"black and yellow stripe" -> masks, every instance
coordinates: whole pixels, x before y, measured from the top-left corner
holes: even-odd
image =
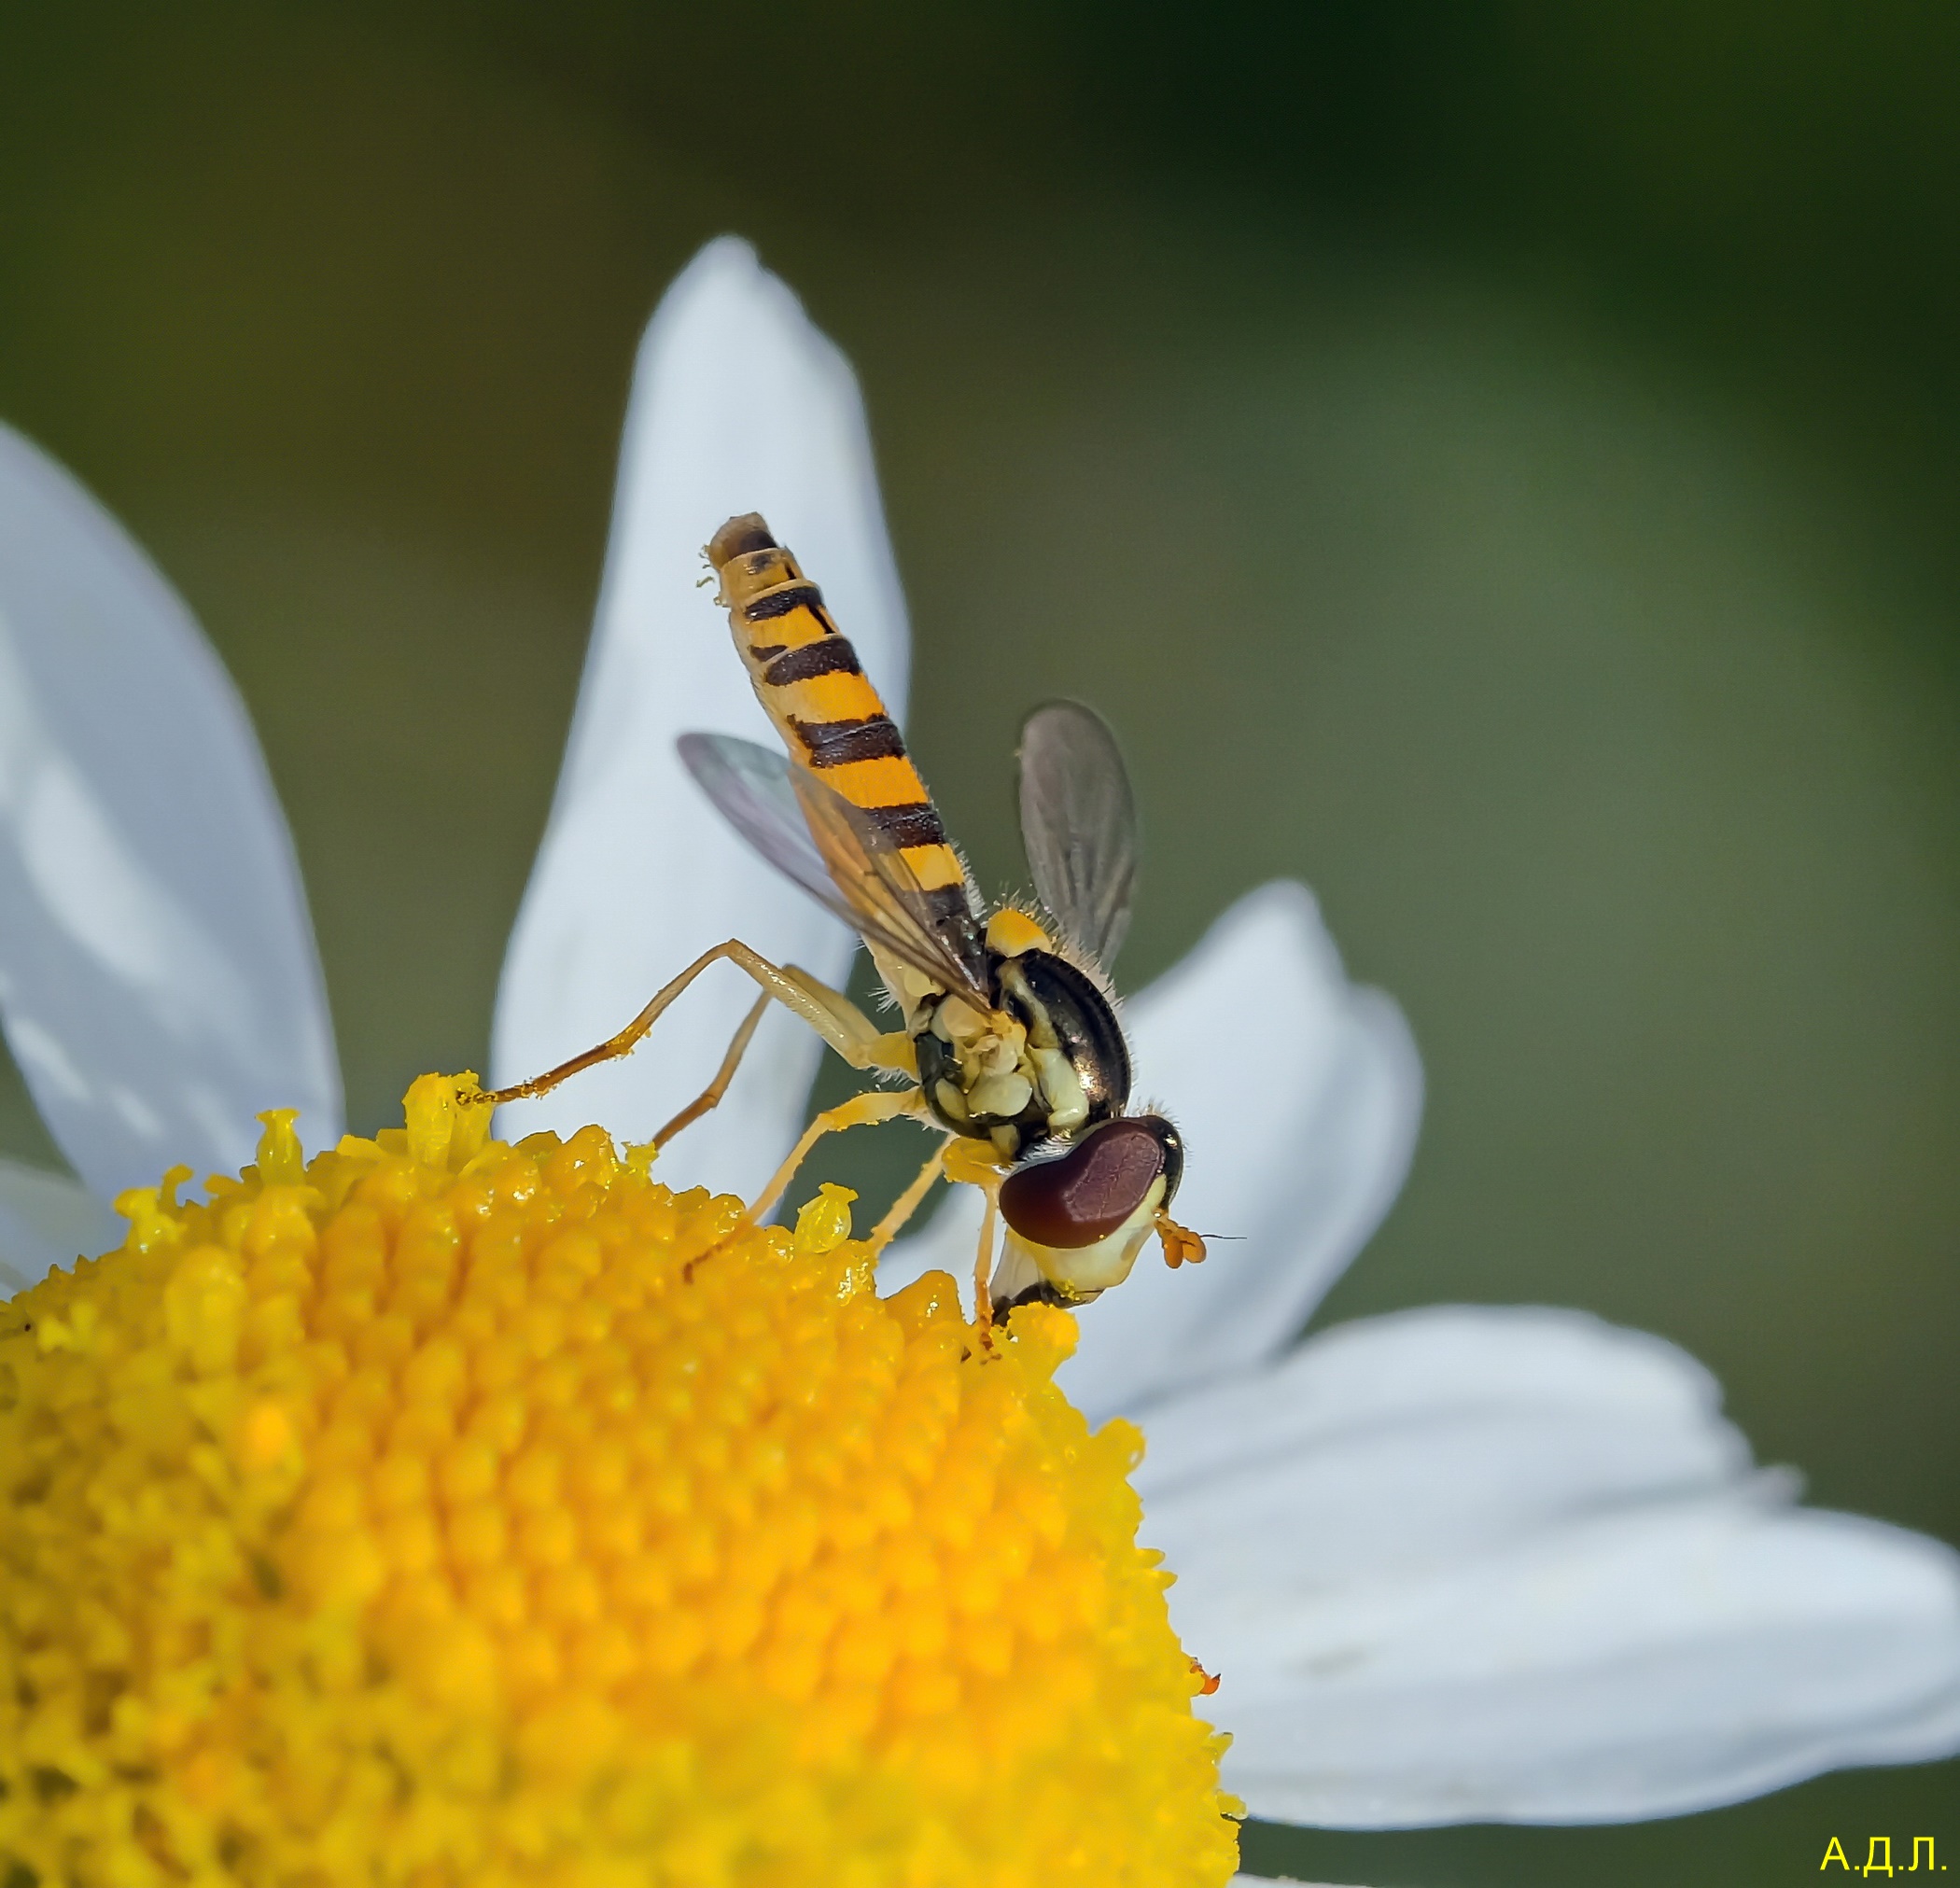
[[[758,694],[794,762],[819,772],[825,782],[868,816],[898,845],[918,885],[946,915],[971,922],[964,868],[950,844],[932,801],[875,687],[864,675],[853,647],[831,619],[819,590],[755,513],[725,523],[707,547],[735,641]]]

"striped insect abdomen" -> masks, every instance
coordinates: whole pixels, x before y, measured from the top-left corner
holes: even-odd
[[[776,542],[760,514],[747,514],[725,523],[707,547],[735,641],[761,703],[775,723],[792,762],[807,767],[880,826],[894,840],[924,891],[945,894],[948,916],[968,914],[964,870],[898,730],[849,643],[832,620],[816,585],[805,578],[791,552]]]

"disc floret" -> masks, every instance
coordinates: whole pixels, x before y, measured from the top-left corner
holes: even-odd
[[[132,1224],[122,1249],[53,1276],[0,1312],[0,1457],[11,1517],[0,1564],[0,1860],[45,1883],[750,1884],[1223,1883],[1237,1846],[1216,1771],[1222,1740],[1193,1714],[1194,1670],[1169,1630],[1155,1558],[1135,1546],[1137,1433],[1116,1421],[1093,1433],[1050,1379],[1075,1339],[1071,1315],[1039,1304],[1015,1312],[1007,1342],[978,1346],[944,1274],[881,1299],[844,1189],[825,1187],[788,1229],[753,1227],[737,1199],[671,1191],[596,1128],[501,1145],[450,1078],[425,1077],[409,1094],[406,1126],[302,1162],[289,1115],[269,1114],[257,1165],[196,1205],[175,1201],[181,1173],[120,1202]]]

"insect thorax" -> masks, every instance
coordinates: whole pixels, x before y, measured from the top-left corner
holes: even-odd
[[[1071,1139],[1122,1112],[1132,1078],[1126,1042],[1108,998],[1088,975],[1057,955],[1032,949],[1009,957],[988,950],[987,968],[997,1004],[985,1015],[959,997],[932,998],[915,1014],[912,1027],[922,1087],[935,1116],[954,1133],[991,1140],[1001,1157],[1011,1160],[1040,1140]]]

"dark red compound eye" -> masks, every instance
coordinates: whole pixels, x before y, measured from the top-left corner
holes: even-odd
[[[1010,1227],[1034,1244],[1061,1251],[1087,1247],[1115,1232],[1135,1212],[1172,1157],[1176,1133],[1157,1116],[1118,1118],[1097,1129],[1065,1154],[1015,1169],[1001,1186],[1001,1209]]]

